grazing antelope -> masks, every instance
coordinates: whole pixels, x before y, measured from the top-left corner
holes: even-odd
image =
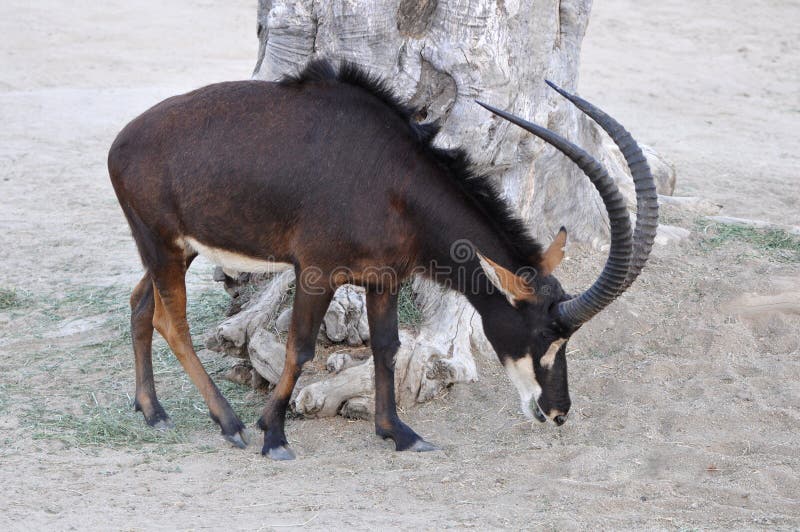
[[[637,224],[633,235],[625,202],[604,168],[587,153],[552,132],[482,103],[488,110],[544,139],[576,163],[595,185],[608,211],[611,230],[610,255],[600,276],[589,290],[576,297],[568,297],[552,273],[563,257],[566,234],[563,228],[544,251],[484,176],[473,173],[464,151],[438,149],[432,143],[438,128],[413,122],[414,111],[399,102],[384,83],[347,62],[337,67],[318,59],[298,74],[278,82],[243,81],[215,84],[159,103],[126,126],[113,143],[107,160],[111,179],[146,271],[131,295],[131,324],[136,366],[135,405],[150,426],[165,427],[172,423],[156,397],[151,357],[153,328],[163,336],[201,393],[227,441],[244,448],[244,426],[201,365],[192,345],[186,315],[185,272],[198,253],[231,270],[265,272],[294,267],[297,283],[283,372],[257,424],[265,432],[262,453],[274,459],[294,459],[284,432],[285,412],[303,364],[313,358],[318,330],[336,287],[347,282],[364,286],[375,369],[375,427],[378,435],[393,439],[397,450],[426,451],[436,449],[398,418],[394,393],[394,356],[399,347],[397,306],[399,284],[413,272],[421,272],[465,294],[482,318],[484,331],[517,389],[526,415],[563,424],[570,408],[567,380],[566,342],[579,327],[619,296],[640,273],[652,245],[657,219],[656,188],[638,145],[617,122],[589,103],[550,84],[605,129],[621,149],[634,177],[638,202]],[[469,242],[475,253],[456,257],[451,251],[455,243]],[[391,276],[369,274],[376,271],[393,271]]]

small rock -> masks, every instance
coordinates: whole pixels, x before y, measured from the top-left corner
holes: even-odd
[[[676,184],[676,172],[673,165],[651,147],[646,145],[640,145],[643,153],[650,167],[656,186],[657,192],[662,195],[671,196],[674,192]]]
[[[663,246],[674,244],[678,244],[687,240],[688,240],[691,235],[690,230],[675,226],[660,224],[657,229],[657,233],[655,239],[655,244]]]
[[[723,206],[703,198],[695,197],[682,197],[659,195],[658,200],[660,207],[667,212],[671,210],[682,211],[686,211],[701,215],[714,215],[720,212]]]
[[[338,301],[332,301],[324,318],[325,333],[332,342],[340,342],[347,338],[346,321],[346,314],[344,309]]]
[[[223,379],[242,385],[250,385],[252,381],[252,369],[241,364],[236,364],[229,369],[223,376]]]

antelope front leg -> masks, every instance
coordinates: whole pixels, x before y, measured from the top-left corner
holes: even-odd
[[[397,293],[390,293],[388,289],[384,292],[368,291],[366,298],[367,309],[370,332],[370,342],[374,360],[375,372],[375,421],[376,433],[384,439],[391,438],[395,443],[397,451],[432,451],[440,449],[423,439],[409,427],[399,419],[396,409],[394,378],[394,358],[400,346],[398,327]]]
[[[264,442],[261,453],[275,460],[290,460],[296,457],[289,447],[285,434],[285,418],[286,410],[296,383],[301,373],[303,364],[314,358],[317,335],[332,296],[332,291],[328,288],[304,287],[302,281],[302,277],[298,271],[297,286],[287,344],[285,364],[280,378],[258,422],[258,426],[264,431]]]

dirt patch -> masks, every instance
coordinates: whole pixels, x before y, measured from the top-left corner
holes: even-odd
[[[402,414],[411,426],[444,450],[423,455],[395,453],[365,421],[289,419],[286,430],[299,458],[293,463],[274,463],[261,458],[258,432],[249,428],[252,443],[244,452],[229,447],[219,436],[199,396],[161,340],[156,342],[154,360],[160,397],[178,427],[165,433],[149,430],[132,409],[133,367],[127,327],[127,295],[142,271],[105,171],[105,151],[124,122],[163,97],[216,80],[246,77],[256,56],[255,3],[78,3],[10,1],[0,8],[0,52],[2,59],[0,153],[0,295],[0,529],[285,528],[601,528],[797,528],[800,524],[800,315],[785,309],[785,295],[797,291],[800,272],[792,239],[776,248],[764,233],[736,233],[672,213],[669,222],[692,230],[693,238],[683,246],[657,249],[646,271],[628,293],[580,331],[569,344],[573,409],[564,427],[523,421],[515,393],[496,360],[479,360],[481,382],[452,388],[433,401]],[[706,17],[692,1],[647,10],[627,1],[598,3],[588,38],[582,89],[679,165],[678,193],[694,192],[726,205],[726,213],[797,224],[796,156],[788,148],[797,115],[797,55],[774,51],[799,44],[783,23],[798,18],[797,7],[775,2],[737,2]],[[198,346],[203,329],[223,317],[227,297],[211,279],[211,266],[199,260],[190,273],[190,319]],[[230,363],[204,351],[203,360],[238,413],[252,425],[264,397],[219,378]],[[567,287],[587,286],[601,265],[602,256],[567,259],[558,273]]]

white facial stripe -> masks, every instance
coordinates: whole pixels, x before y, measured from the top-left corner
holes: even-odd
[[[273,262],[255,258],[222,249],[204,245],[191,237],[185,237],[183,240],[184,246],[189,248],[195,251],[217,265],[222,267],[226,274],[234,276],[240,272],[259,273],[274,273],[284,271],[293,267],[290,263]]]
[[[504,365],[511,381],[517,389],[520,397],[521,404],[521,408],[527,419],[534,419],[534,414],[531,408],[531,401],[539,398],[541,394],[541,388],[537,382],[534,374],[532,356],[526,356],[517,360],[507,358]]]
[[[547,351],[540,360],[540,364],[544,369],[549,369],[553,366],[557,352],[566,341],[565,339],[560,339],[553,342],[550,346]]]

